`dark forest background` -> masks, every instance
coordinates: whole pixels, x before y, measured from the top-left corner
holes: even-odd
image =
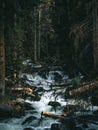
[[[1,86],[5,86],[5,77],[10,76],[13,78],[15,73],[17,78],[19,77],[19,73],[22,68],[22,61],[27,59],[31,59],[34,63],[41,64],[56,64],[62,65],[66,64],[67,71],[72,75],[80,72],[88,78],[97,77],[98,67],[98,0],[27,0],[0,0],[0,80]]]

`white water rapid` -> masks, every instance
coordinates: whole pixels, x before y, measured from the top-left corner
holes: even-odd
[[[44,92],[39,91],[38,93],[40,96],[41,97],[39,101],[30,100],[28,97],[25,101],[25,102],[30,103],[33,109],[29,110],[26,111],[25,115],[20,118],[10,118],[6,119],[2,118],[0,120],[0,130],[51,130],[51,124],[55,123],[59,123],[58,120],[43,116],[41,120],[41,112],[49,112],[55,114],[61,115],[62,114],[63,106],[66,106],[68,100],[65,101],[64,96],[66,89],[67,88],[63,89],[58,85],[62,85],[65,84],[65,83],[70,81],[69,77],[62,71],[57,69],[55,70],[51,69],[53,70],[51,70],[47,72],[46,71],[39,74],[38,72],[31,74],[33,73],[23,73],[22,76],[24,79],[25,77],[24,81],[25,83],[30,85],[31,86],[37,86],[35,87],[40,88],[42,87],[45,91]],[[98,126],[97,124],[89,123],[88,124],[89,127],[84,130],[98,130]],[[55,101],[60,103],[60,106],[57,106],[54,110],[53,106],[47,104],[51,101]],[[25,120],[29,118],[30,116],[32,120],[26,121],[28,122],[23,123]],[[74,100],[69,100],[69,104],[72,103],[74,104]],[[63,130],[69,130],[67,128]],[[80,129],[83,130],[83,128]]]

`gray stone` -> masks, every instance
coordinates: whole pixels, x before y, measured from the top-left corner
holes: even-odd
[[[0,104],[0,117],[8,117],[12,116],[13,110],[12,106],[7,104]]]

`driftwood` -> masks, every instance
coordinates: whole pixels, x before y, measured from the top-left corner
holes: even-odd
[[[62,115],[58,115],[51,113],[47,112],[43,112],[42,111],[41,116],[43,115],[47,117],[58,118],[63,118],[69,115],[66,114]]]
[[[68,96],[73,96],[84,93],[84,92],[88,92],[93,90],[97,88],[98,88],[98,81],[93,82],[80,87],[72,90],[68,92]]]
[[[32,89],[28,87],[23,87],[25,88],[21,87],[13,87],[9,89],[12,91],[24,91],[30,94],[32,94],[33,90]]]

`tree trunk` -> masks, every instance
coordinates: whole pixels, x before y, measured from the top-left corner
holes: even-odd
[[[97,72],[98,72],[98,1],[96,0],[94,0],[93,3],[93,29],[94,29],[93,33],[94,31],[93,36],[94,42],[93,49],[94,63],[94,67]]]
[[[42,111],[41,116],[43,115],[47,117],[51,117],[56,119],[63,118],[69,116],[65,113],[64,115],[58,115],[51,113],[47,112],[43,112]]]
[[[0,31],[0,88],[2,92],[2,95],[5,95],[5,51],[4,38],[4,24],[3,22],[0,26],[1,26]]]
[[[97,87],[98,89],[98,81],[97,81],[90,83],[80,87],[72,90],[70,92],[69,90],[68,96],[76,96],[80,94],[82,94],[86,92],[90,92],[96,89]]]
[[[37,9],[36,6],[34,10],[35,14],[35,35],[34,48],[34,60],[36,63],[37,59]]]
[[[40,55],[41,43],[41,10],[39,6],[38,16],[39,18],[38,25],[39,23],[38,30],[39,35],[38,38],[38,60],[40,60]]]

